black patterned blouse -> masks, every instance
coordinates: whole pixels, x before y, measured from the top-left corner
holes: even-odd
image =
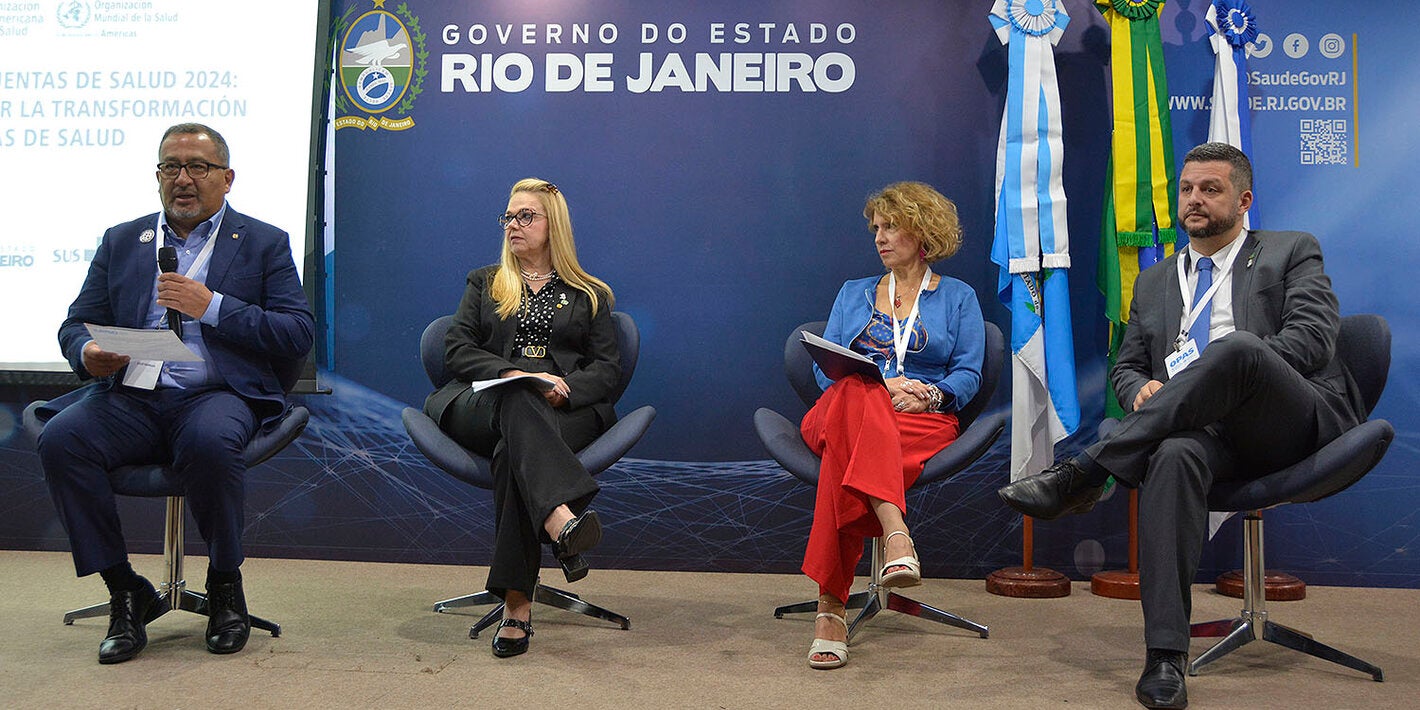
[[[554,310],[559,302],[559,296],[564,302],[566,297],[562,293],[560,277],[554,273],[550,280],[539,290],[535,293],[525,285],[522,303],[517,314],[518,322],[514,340],[514,357],[532,360],[550,358],[547,350],[551,337],[551,326]],[[549,359],[539,371],[550,371],[555,368]]]

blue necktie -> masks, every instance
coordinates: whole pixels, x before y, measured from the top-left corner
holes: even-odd
[[[1208,300],[1189,329],[1189,336],[1195,343],[1200,354],[1206,347],[1208,342],[1212,299]],[[1195,309],[1206,292],[1212,285],[1212,270],[1214,265],[1211,259],[1207,257],[1200,257],[1197,265],[1199,271],[1193,299]]]

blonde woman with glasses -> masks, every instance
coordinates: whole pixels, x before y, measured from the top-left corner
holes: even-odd
[[[589,568],[581,554],[601,541],[601,527],[596,513],[588,508],[599,487],[574,454],[615,423],[616,415],[608,398],[620,375],[617,341],[611,314],[613,296],[609,285],[584,271],[577,258],[567,203],[557,185],[531,177],[514,184],[504,213],[497,219],[503,231],[500,262],[472,271],[445,342],[445,365],[455,379],[429,396],[423,409],[455,442],[491,460],[495,502],[495,542],[486,589],[505,600],[504,614],[491,648],[500,659],[525,653],[532,633],[531,599],[538,577],[542,544],[550,544],[569,583],[585,577]],[[474,393],[468,383],[520,375],[536,376]]]

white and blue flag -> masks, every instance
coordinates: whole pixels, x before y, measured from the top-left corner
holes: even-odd
[[[1208,135],[1208,141],[1226,143],[1239,149],[1248,156],[1252,157],[1252,139],[1248,106],[1247,57],[1246,46],[1256,40],[1258,31],[1254,12],[1244,0],[1215,0],[1206,9],[1205,20],[1210,30],[1209,40],[1215,55],[1215,69]],[[1244,213],[1244,228],[1251,228],[1250,213]]]
[[[1058,0],[996,0],[989,18],[1009,54],[1007,95],[997,152],[996,208],[992,261],[999,265],[998,296],[1012,311],[1011,337],[1013,391],[1011,481],[1036,474],[1054,462],[1054,444],[1077,431],[1080,417],[1076,381],[1067,274],[1070,263],[1062,172],[1063,148],[1059,94],[1053,50],[1070,19]]]

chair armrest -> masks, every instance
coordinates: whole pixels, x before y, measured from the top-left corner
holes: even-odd
[[[24,439],[32,449],[37,446],[38,437],[43,428],[44,424],[39,418],[38,411],[48,400],[36,400],[28,404],[22,413],[22,422],[21,431]]]
[[[799,427],[775,411],[765,408],[759,408],[754,415],[755,430],[763,445],[774,460],[787,471],[804,482],[816,486],[821,461],[808,447],[803,440]]]
[[[278,422],[270,431],[258,431],[244,450],[247,467],[254,467],[266,461],[300,437],[309,422],[310,414],[306,407],[295,404]]]
[[[639,408],[621,418],[610,428],[577,454],[579,460],[591,475],[597,475],[615,463],[635,445],[648,429],[656,414],[654,407],[647,405]]]
[[[465,482],[480,488],[491,489],[493,484],[488,467],[447,436],[432,419],[419,410],[407,407],[402,411],[402,418],[405,428],[411,439],[428,460],[441,470]]]
[[[1221,482],[1214,485],[1208,496],[1209,509],[1216,511],[1242,511],[1262,509],[1289,503],[1312,502],[1335,494],[1354,484],[1378,463],[1394,437],[1394,427],[1384,419],[1368,421],[1348,431],[1305,459],[1283,470],[1255,479],[1238,482]]]
[[[967,468],[987,452],[1003,432],[1006,422],[1006,413],[982,414],[966,428],[954,442],[927,460],[923,472],[914,484],[914,487],[948,478]]]

